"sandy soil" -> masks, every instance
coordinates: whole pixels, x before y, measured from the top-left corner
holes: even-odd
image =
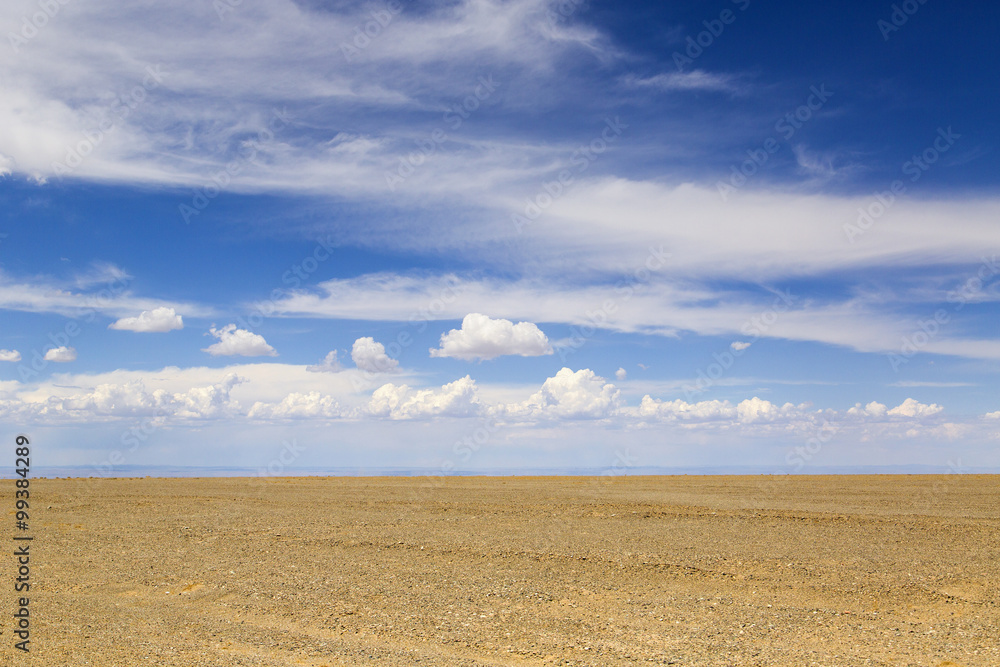
[[[164,665],[456,665],[847,665],[1000,666],[1000,477],[947,475],[883,477],[679,477],[583,478],[350,478],[33,480],[32,652],[28,660],[11,649],[13,556],[0,559],[0,664],[61,666]],[[13,510],[13,481],[1,480],[0,503]],[[0,535],[9,546],[14,518],[9,516]]]

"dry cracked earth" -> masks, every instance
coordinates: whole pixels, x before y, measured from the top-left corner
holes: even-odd
[[[1000,665],[1000,476],[944,476],[646,477],[63,479],[32,481],[31,654],[12,649],[14,557],[0,559],[0,664],[61,666],[172,665],[182,666],[491,665],[882,666],[963,667]],[[1,481],[3,507],[13,510],[13,481]],[[0,535],[10,546],[14,520],[12,510]]]

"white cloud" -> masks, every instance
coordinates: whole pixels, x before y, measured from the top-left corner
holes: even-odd
[[[402,419],[418,419],[442,416],[457,417],[470,417],[479,414],[483,406],[480,402],[475,381],[467,376],[441,387],[440,391],[428,389],[414,390],[406,385],[385,384],[374,391],[368,406],[368,412],[375,416],[397,420]]]
[[[107,327],[110,329],[138,332],[166,332],[183,329],[183,321],[181,316],[176,314],[174,308],[160,307],[150,311],[143,311],[139,316],[121,318]]]
[[[180,419],[207,419],[232,418],[240,413],[239,405],[230,397],[231,389],[247,380],[231,372],[220,382],[208,386],[192,387],[182,392],[171,392],[164,389],[148,391],[143,381],[138,379],[120,383],[101,383],[92,388],[62,396],[50,395],[39,400],[8,401],[0,412],[16,415],[21,419],[42,421],[48,423],[85,423],[92,420],[125,419],[148,417],[158,420],[169,418]]]
[[[183,393],[173,395],[173,400],[178,407],[175,412],[175,416],[183,418],[217,418],[224,415],[231,416],[240,410],[238,403],[230,397],[230,393],[235,386],[246,383],[247,379],[231,372],[220,383],[204,387],[193,388]]]
[[[885,417],[888,411],[887,405],[872,401],[862,408],[860,403],[858,403],[847,411],[847,415],[862,417]]]
[[[413,113],[392,128],[369,122],[365,117],[390,118],[384,109],[425,111],[469,94],[484,61],[519,85],[517,98],[537,101],[530,87],[558,83],[568,56],[607,57],[614,54],[598,32],[572,20],[553,25],[544,19],[551,3],[540,0],[451,2],[424,12],[403,12],[347,67],[339,44],[350,42],[370,9],[354,2],[328,7],[278,0],[227,14],[222,32],[210,3],[194,0],[165,3],[140,18],[108,0],[92,0],[85,11],[67,9],[29,44],[30,54],[0,49],[0,69],[9,74],[0,93],[0,169],[26,174],[46,173],[89,133],[114,117],[110,102],[142,82],[147,68],[165,62],[162,84],[149,91],[149,101],[104,137],[73,175],[85,179],[202,186],[272,120],[271,107],[288,104],[290,116],[233,179],[232,190],[310,190],[362,198],[384,192],[384,172],[412,149]],[[552,272],[618,274],[642,267],[636,248],[662,244],[674,252],[663,276],[609,317],[608,329],[738,335],[740,325],[759,313],[759,304],[708,292],[704,300],[668,284],[671,275],[702,279],[728,275],[763,282],[877,266],[907,267],[979,261],[980,250],[994,244],[998,199],[900,200],[855,244],[843,232],[871,197],[811,195],[749,187],[723,201],[714,186],[678,182],[677,173],[646,181],[611,176],[583,179],[545,210],[545,223],[525,230],[524,255],[506,260]],[[453,201],[473,201],[487,209],[483,224],[469,225],[444,214],[438,234],[419,224],[381,237],[367,226],[358,232],[399,246],[453,248],[512,236],[509,212],[519,211],[575,148],[515,140],[504,143],[470,136],[468,144],[442,149],[406,185],[423,198],[444,192]],[[786,313],[765,336],[841,345],[867,352],[893,351],[914,329],[863,302],[849,300],[835,304],[811,304]],[[497,285],[497,292],[513,287],[494,317],[580,324],[586,310],[617,296],[612,288],[555,287],[543,279],[539,284]],[[77,314],[87,308],[87,295],[35,285],[0,285],[0,307]],[[731,86],[726,76],[697,70],[632,80],[637,87],[706,90]],[[1000,359],[1000,340],[958,341],[944,331],[923,352]],[[364,304],[312,303],[319,311],[372,310],[406,321],[413,304],[396,298],[385,305],[370,297]],[[168,304],[122,296],[101,311],[123,316]],[[351,131],[333,138],[314,110],[332,108]],[[494,301],[469,298],[448,309],[455,319]],[[21,16],[12,3],[2,16],[15,31]],[[285,305],[309,310],[309,295],[297,295]],[[800,164],[821,172],[825,165],[802,159]],[[663,224],[664,210],[675,224]]]
[[[389,357],[385,352],[384,345],[375,341],[372,337],[357,338],[352,347],[351,357],[358,369],[371,373],[386,373],[394,371],[398,365],[398,361]]]
[[[10,175],[13,171],[15,165],[13,159],[0,153],[0,177]]]
[[[107,287],[124,287],[134,278],[122,268],[109,262],[96,261],[91,263],[87,270],[77,273],[73,279],[73,285],[79,289],[88,289],[96,286]],[[102,297],[108,298],[105,292]]]
[[[266,341],[262,336],[243,329],[237,329],[235,324],[230,324],[220,329],[211,328],[209,333],[220,341],[202,350],[214,356],[277,356],[277,352]]]
[[[679,399],[671,401],[660,401],[647,395],[643,397],[636,414],[645,419],[653,419],[688,422],[724,422],[748,424],[774,422],[779,420],[790,421],[812,421],[812,416],[806,410],[806,406],[787,403],[780,406],[769,401],[755,397],[743,400],[734,406],[728,401],[711,400],[689,403]]]
[[[735,341],[730,344],[731,349],[735,351],[743,351],[751,346],[750,342]]]
[[[901,337],[912,335],[915,326],[890,314],[882,303],[871,303],[859,298],[838,302],[817,302],[788,292],[756,294],[719,293],[684,282],[655,277],[626,289],[620,284],[580,285],[526,278],[515,282],[464,279],[451,275],[417,277],[392,274],[370,274],[320,283],[315,291],[294,290],[273,305],[276,314],[283,316],[395,321],[409,321],[415,312],[426,313],[434,303],[433,320],[458,319],[488,303],[494,316],[512,320],[556,322],[622,332],[674,336],[680,331],[691,331],[703,335],[746,335],[746,331],[768,338],[826,343],[865,352],[898,352]],[[1000,360],[1000,340],[949,339],[943,332],[925,345],[921,352]],[[605,303],[599,321],[586,315]],[[765,315],[770,323],[765,327],[758,324]]]
[[[147,394],[163,391],[168,395],[188,395],[196,388],[218,385],[221,377],[238,376],[242,381],[232,385],[232,399],[245,408],[234,407],[234,416],[246,415],[248,408],[258,402],[270,405],[278,405],[291,394],[311,394],[332,395],[344,408],[346,414],[369,401],[371,390],[361,371],[353,369],[334,374],[307,372],[306,366],[266,362],[232,364],[223,368],[197,367],[186,368],[168,367],[157,370],[117,370],[100,373],[55,373],[47,379],[26,383],[13,381],[0,384],[0,398],[5,397],[14,400],[8,407],[47,419],[40,409],[53,400],[62,400],[102,385],[123,386],[137,383],[148,388]],[[86,422],[86,412],[74,412],[72,418]],[[58,418],[64,422],[69,416],[60,411]],[[219,417],[230,418],[229,412],[222,412]],[[411,376],[400,373],[409,382]]]
[[[793,152],[796,158],[800,173],[820,181],[829,180],[852,170],[849,166],[838,168],[834,163],[834,156],[826,154],[817,153],[809,150],[802,144],[793,146]]]
[[[338,352],[335,350],[329,352],[320,364],[307,366],[306,371],[316,373],[322,372],[335,373],[342,371],[343,369],[338,359]]]
[[[248,414],[249,418],[270,419],[332,419],[340,417],[344,414],[338,403],[332,396],[321,394],[317,391],[306,393],[293,393],[288,395],[279,404],[272,404],[257,402],[253,405]]]
[[[783,409],[771,402],[754,396],[753,398],[742,401],[737,405],[737,414],[740,421],[744,423],[749,423],[759,421],[770,421],[781,415]],[[785,411],[795,408],[790,404],[784,405]]]
[[[689,72],[672,72],[659,74],[647,78],[631,77],[625,78],[625,83],[635,86],[656,88],[667,91],[684,91],[689,90],[704,91],[736,92],[738,88],[730,76],[710,73],[700,70],[693,70]]]
[[[923,387],[946,388],[962,387],[979,386],[975,383],[965,382],[950,382],[928,381],[898,381],[889,384],[888,386],[906,388]]]
[[[0,362],[17,362],[21,360],[21,355],[19,351],[15,350],[0,349]]]
[[[963,439],[974,432],[974,427],[969,424],[962,424],[950,422],[946,422],[929,429],[929,433],[934,437],[938,439],[953,441]]]
[[[212,309],[195,305],[134,296],[128,288],[128,281],[114,276],[128,275],[110,265],[99,265],[90,273],[78,276],[73,281],[61,281],[48,277],[34,277],[29,281],[18,281],[0,270],[0,309],[4,309],[36,313],[54,313],[69,317],[92,316],[94,312],[119,317],[126,317],[137,311],[152,311],[162,308],[170,308],[198,316],[211,316]]]
[[[883,420],[890,418],[902,418],[919,420],[936,416],[944,410],[942,406],[935,404],[924,404],[912,398],[907,398],[899,405],[890,409],[884,404],[873,401],[862,407],[860,402],[845,412],[847,416],[857,418]]]
[[[406,384],[385,384],[372,391],[361,390],[362,371],[351,369],[336,373],[310,373],[303,364],[252,363],[219,368],[165,368],[158,371],[115,371],[98,374],[57,373],[36,383],[0,382],[0,418],[19,422],[59,425],[148,418],[155,423],[218,421],[226,423],[280,420],[398,421],[479,417],[496,420],[513,428],[547,430],[582,420],[600,420],[604,424],[633,434],[659,428],[666,438],[693,436],[791,438],[802,443],[832,423],[842,443],[908,438],[942,439],[994,437],[999,411],[961,423],[940,421],[941,407],[908,399],[892,410],[875,401],[846,410],[812,409],[805,405],[777,404],[755,396],[738,402],[711,400],[689,403],[682,400],[663,401],[646,394],[638,405],[628,406],[617,388],[587,369],[574,372],[566,367],[545,381],[538,392],[527,386],[489,385],[481,388],[469,375],[440,387],[414,387],[415,376],[407,377]],[[732,439],[715,441],[721,445],[733,445]]]
[[[996,412],[987,413],[983,416],[987,419],[995,419],[1000,420],[1000,411],[994,411]]]
[[[461,329],[454,329],[442,335],[439,348],[430,350],[431,357],[451,357],[468,360],[479,359],[489,360],[503,355],[536,356],[552,354],[553,350],[546,336],[534,323],[528,322],[513,323],[505,319],[493,319],[480,313],[469,313],[463,319]]]
[[[728,401],[702,401],[692,404],[679,399],[671,401],[661,401],[646,394],[641,400],[637,413],[640,417],[650,419],[681,420],[701,421],[726,418],[731,419],[736,416],[736,411]]]
[[[597,376],[591,369],[582,369],[575,372],[565,366],[553,376],[545,380],[540,390],[523,402],[496,406],[497,416],[520,420],[553,419],[598,419],[610,417],[616,414],[621,404],[620,391],[612,384],[606,383],[604,378]]]
[[[943,411],[943,407],[936,404],[923,404],[912,398],[907,398],[903,403],[887,412],[889,416],[899,416],[913,418],[921,418],[933,416]]]
[[[616,380],[623,381],[627,378],[627,372],[623,367],[619,367],[615,373]]]
[[[44,356],[44,360],[60,363],[65,363],[75,361],[77,358],[77,353],[76,349],[72,347],[60,346],[61,347],[52,348],[47,351]]]
[[[546,15],[552,0],[466,0],[393,15],[367,47],[345,57],[341,45],[353,45],[355,28],[371,23],[371,7],[363,3],[316,4],[277,0],[250,8],[214,3],[227,9],[223,31],[212,3],[184,0],[158,6],[140,17],[122,11],[112,0],[92,0],[84,12],[69,8],[48,24],[20,53],[10,47],[0,53],[0,68],[10,73],[9,87],[0,98],[0,150],[14,159],[6,167],[43,178],[90,134],[101,136],[74,168],[74,175],[91,179],[200,186],[243,149],[247,138],[267,128],[270,109],[287,107],[293,120],[282,124],[271,140],[260,142],[255,157],[233,175],[230,189],[275,188],[331,192],[384,191],[384,170],[397,167],[397,159],[412,150],[406,128],[364,122],[369,109],[426,109],[471,94],[485,62],[527,91],[559,79],[556,65],[568,54],[604,57],[610,50],[597,32],[576,22],[552,24]],[[351,151],[308,138],[321,122],[315,107],[337,108],[344,125],[376,128],[386,136],[363,137]],[[23,11],[15,3],[0,13],[0,24],[18,32]],[[443,151],[437,161],[453,174],[468,174]],[[121,96],[138,110],[126,115],[119,110]],[[133,101],[130,92],[145,85],[145,100]],[[253,82],[240,75],[253,70]],[[449,76],[440,76],[442,66],[449,67]]]

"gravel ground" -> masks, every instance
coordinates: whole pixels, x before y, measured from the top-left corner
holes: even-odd
[[[0,559],[0,665],[332,666],[337,665],[580,665],[843,666],[874,665],[937,667],[1000,666],[1000,476],[903,476],[523,478],[277,478],[32,480],[32,652],[28,657],[12,649],[14,557]],[[13,510],[13,481],[0,482],[3,504]],[[11,545],[13,516],[0,534]]]

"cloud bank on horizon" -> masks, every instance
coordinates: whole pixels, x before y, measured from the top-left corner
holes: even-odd
[[[895,26],[890,5],[853,2],[836,8],[788,2],[637,3],[626,12],[612,3],[543,0],[343,3],[270,0],[252,5],[186,1],[126,10],[107,0],[53,5],[39,24],[36,2],[15,0],[0,11],[0,271],[0,412],[11,428],[67,431],[91,424],[86,445],[59,449],[62,460],[82,460],[134,423],[153,425],[134,461],[175,460],[177,428],[194,437],[210,423],[214,445],[192,449],[210,458],[236,445],[249,429],[314,438],[332,424],[356,435],[360,461],[439,460],[455,441],[486,428],[484,439],[463,464],[498,467],[604,459],[624,442],[635,442],[644,465],[714,461],[722,450],[740,462],[783,461],[788,448],[836,432],[811,464],[948,464],[949,460],[999,467],[1000,299],[997,85],[988,65],[1000,55],[991,31],[1000,9],[982,7],[975,26],[957,8],[928,4]],[[331,464],[356,455],[317,446],[303,463]],[[661,443],[686,443],[682,454]]]

